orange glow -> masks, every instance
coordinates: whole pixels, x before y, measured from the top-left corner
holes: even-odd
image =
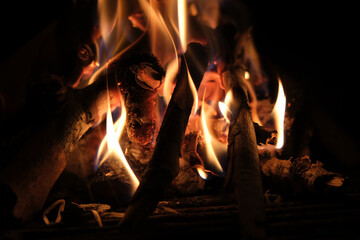
[[[201,109],[201,119],[203,134],[204,132],[205,147],[208,163],[210,167],[215,169],[214,171],[217,173],[222,174],[223,170],[218,159],[217,154],[220,155],[224,154],[227,150],[227,146],[223,143],[218,140],[211,135],[208,126],[206,119],[207,117],[205,111],[205,99],[203,98]]]
[[[175,44],[164,19],[160,11],[161,7],[159,5],[160,3],[156,1],[139,0],[140,5],[143,11],[148,19],[148,30],[150,37],[151,49],[153,54],[160,60],[161,64],[166,64],[171,58],[173,53],[173,49]],[[171,7],[169,3],[165,3],[166,6]]]
[[[283,146],[284,142],[284,119],[285,115],[286,99],[282,83],[281,82],[280,78],[278,78],[279,87],[278,88],[278,94],[277,98],[272,114],[274,116],[275,124],[276,129],[278,133],[276,148],[280,150]]]
[[[109,90],[108,92],[108,107],[106,119],[106,135],[102,141],[99,148],[96,161],[96,165],[101,166],[106,160],[110,159],[115,159],[120,162],[121,166],[125,169],[127,173],[130,178],[130,180],[132,187],[132,195],[138,187],[139,182],[128,163],[123,152],[119,143],[120,136],[125,126],[126,120],[126,112],[124,102],[121,98],[121,114],[118,120],[114,124],[111,112]]]

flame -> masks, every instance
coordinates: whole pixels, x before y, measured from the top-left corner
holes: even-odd
[[[250,78],[250,73],[247,71],[246,70],[244,76],[245,80],[249,80]]]
[[[174,88],[174,81],[178,72],[179,67],[178,58],[176,57],[169,63],[166,69],[166,74],[164,79],[163,94],[164,100],[166,105],[168,105],[170,101]]]
[[[224,102],[219,101],[219,103],[218,103],[221,114],[223,115],[227,123],[231,123],[230,122],[231,115],[230,104],[233,98],[232,92],[233,91],[229,90],[225,97],[225,98]]]
[[[274,116],[275,124],[276,129],[278,133],[276,148],[280,150],[283,146],[284,142],[284,119],[285,115],[286,99],[282,83],[280,79],[281,78],[278,78],[278,83],[279,85],[278,90],[278,94],[277,98],[272,114]]]
[[[127,161],[119,143],[120,136],[125,126],[126,120],[126,111],[124,102],[121,97],[121,114],[118,120],[114,124],[111,112],[110,101],[109,89],[107,92],[108,102],[108,106],[106,120],[106,135],[102,141],[99,147],[95,165],[98,167],[102,165],[106,161],[110,159],[114,159],[120,162],[120,163],[124,168],[130,178],[132,189],[132,195],[139,185],[139,181],[133,172]]]
[[[187,47],[188,41],[188,10],[187,1],[185,0],[177,0],[178,14],[179,35],[182,52],[185,52]],[[190,73],[188,67],[186,60],[185,61],[187,72],[189,85],[193,96],[194,101],[191,116],[194,116],[198,107],[198,97],[197,90],[194,83]]]
[[[211,135],[208,126],[206,119],[207,118],[205,112],[205,93],[202,101],[201,112],[201,120],[204,136],[206,153],[209,165],[213,168],[214,168],[216,173],[218,173],[222,174],[223,170],[221,166],[218,158],[217,155],[221,155],[225,154],[227,150],[226,151],[227,147],[226,144],[222,143]]]
[[[178,13],[178,18],[180,41],[183,52],[187,51],[186,50],[187,45],[188,41],[188,34],[187,36],[188,28],[188,22],[187,20],[188,16],[187,5],[187,1],[185,0],[179,0],[177,1]]]
[[[126,28],[127,18],[127,12],[128,10],[123,1],[116,1],[98,0],[98,10],[100,30],[105,49],[102,49],[102,54],[105,59],[115,56],[126,44],[129,33],[124,32],[124,28]],[[107,54],[103,52],[103,51],[107,51]],[[100,62],[103,62],[101,58]]]
[[[185,62],[187,71],[188,78],[188,82],[190,87],[191,93],[192,91],[193,99],[194,99],[191,116],[195,116],[198,106],[198,97],[197,90],[194,83],[190,73],[188,67],[186,60],[184,58]]]
[[[201,167],[198,167],[196,168],[199,175],[202,179],[206,180],[208,176],[208,175],[205,170]]]
[[[177,3],[178,30],[174,23],[173,14],[170,13],[174,8],[172,1],[166,2],[165,6],[168,10],[165,17],[166,21],[164,19],[156,2],[144,0],[139,0],[140,5],[149,20],[151,39],[152,51],[161,61],[164,64],[169,61],[167,65],[166,74],[162,91],[165,103],[168,104],[171,98],[174,87],[174,80],[179,70],[179,66],[178,53],[180,52],[176,45],[173,37],[167,25],[169,22],[173,29],[172,30],[179,36],[181,52],[185,52],[188,42],[188,38],[187,34],[188,30],[188,22],[187,0],[178,0]],[[192,116],[194,116],[198,107],[198,97],[196,88],[188,69],[186,61],[185,61],[187,72],[188,79],[190,87],[194,100],[192,112]],[[171,47],[176,56],[171,59],[167,59],[172,55],[169,53]]]

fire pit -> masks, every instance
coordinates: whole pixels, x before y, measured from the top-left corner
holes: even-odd
[[[16,126],[16,131],[5,131],[1,147],[6,152],[0,175],[1,207],[1,221],[5,237],[55,238],[59,237],[96,238],[100,236],[131,238],[202,236],[238,236],[261,239],[266,237],[329,236],[327,217],[331,215],[341,216],[333,233],[338,234],[359,220],[351,211],[358,212],[357,159],[357,145],[327,114],[317,102],[312,103],[306,95],[307,86],[298,80],[307,77],[276,57],[272,58],[258,39],[262,9],[244,1],[147,1],[84,1],[74,2],[69,15],[52,24],[30,43],[28,49],[37,49],[38,57],[34,61],[31,73],[22,79],[25,83],[14,96],[4,91],[13,85],[8,82],[0,93],[4,126]],[[328,159],[319,156],[316,145],[330,147],[335,146],[326,136],[340,136],[348,149],[344,156],[339,149],[331,149],[325,156],[336,156]],[[332,134],[327,134],[317,117],[325,117],[324,125],[332,129]],[[3,65],[17,67],[13,62],[17,54]],[[283,222],[296,220],[299,226]],[[317,233],[312,224],[323,227]],[[302,226],[312,229],[305,233],[301,231]],[[25,92],[17,102],[10,101]],[[22,126],[23,116],[30,116]],[[302,211],[312,211],[309,216]],[[312,113],[315,119],[308,119]]]

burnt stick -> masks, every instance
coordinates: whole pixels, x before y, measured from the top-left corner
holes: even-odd
[[[177,176],[179,169],[179,159],[182,141],[184,137],[185,131],[193,103],[193,99],[188,80],[185,59],[196,88],[198,88],[203,77],[204,72],[209,60],[209,57],[204,47],[197,43],[190,43],[185,54],[181,59],[181,67],[177,79],[177,83],[173,94],[163,120],[157,139],[154,151],[147,170],[126,211],[126,213],[120,224],[120,229],[131,229],[142,225],[147,218],[154,210],[171,182]]]

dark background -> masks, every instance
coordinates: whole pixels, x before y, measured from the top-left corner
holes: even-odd
[[[296,125],[298,132],[305,131],[309,125],[312,130],[312,138],[309,142],[311,157],[315,160],[322,160],[330,169],[343,171],[357,178],[359,171],[360,157],[359,130],[357,116],[359,96],[357,71],[358,67],[358,51],[357,34],[358,24],[355,18],[355,6],[342,2],[315,3],[315,1],[289,1],[285,2],[275,1],[246,1],[251,10],[254,27],[254,39],[260,55],[270,60],[290,76],[291,80],[283,85],[290,85],[301,93],[302,101],[301,109],[297,109],[297,115],[298,121]],[[300,138],[294,144],[301,144],[304,139]]]
[[[345,2],[327,2],[322,4],[311,1],[244,1],[250,10],[250,14],[254,29],[254,37],[257,48],[262,57],[270,60],[290,76],[304,96],[304,105],[298,117],[317,119],[310,122],[318,132],[312,144],[313,154],[322,161],[327,162],[332,166],[339,165],[341,169],[347,171],[354,170],[358,171],[360,163],[358,152],[360,147],[358,139],[360,135],[358,124],[358,65],[357,36],[359,29],[355,16],[356,5],[349,5]],[[2,38],[1,63],[24,44],[28,42],[49,24],[55,20],[69,13],[72,5],[72,0],[54,0],[50,1],[3,1],[2,6],[1,24],[2,28],[1,40]],[[328,123],[318,125],[323,120]]]

